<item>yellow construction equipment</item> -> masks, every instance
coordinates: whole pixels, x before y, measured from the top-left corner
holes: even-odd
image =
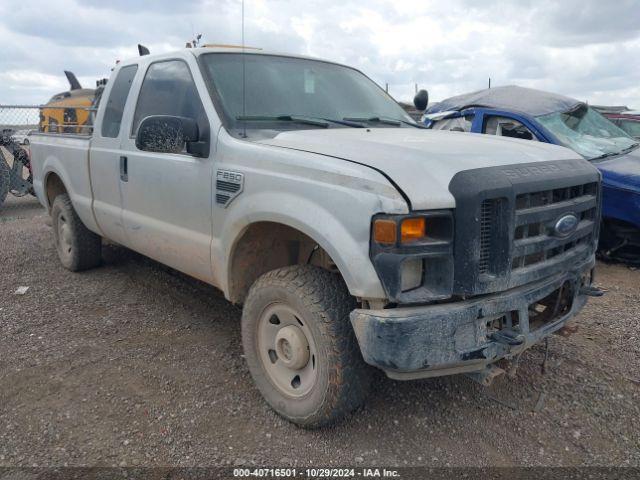
[[[65,70],[65,74],[70,84],[70,90],[55,95],[40,109],[40,131],[44,132],[61,133],[87,133],[91,126],[91,110],[96,94],[96,89],[86,89],[81,86],[75,75],[71,72]]]

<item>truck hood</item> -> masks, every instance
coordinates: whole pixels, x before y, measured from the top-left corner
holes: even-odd
[[[594,161],[593,165],[600,169],[603,175],[603,186],[634,192],[636,194],[640,193],[640,148],[626,154],[608,159],[598,162]]]
[[[257,143],[335,157],[365,165],[375,169],[386,175],[409,200],[413,210],[455,207],[455,200],[447,188],[454,175],[461,171],[485,167],[566,160],[579,158],[576,153],[563,147],[537,142],[484,135],[472,135],[460,132],[446,132],[408,128],[365,128],[359,129],[338,129],[291,131],[280,133],[273,138],[259,140]]]
[[[595,161],[593,163],[602,173],[603,197],[603,216],[610,217],[627,222],[640,228],[640,148],[629,153],[615,157],[609,158],[599,162]]]

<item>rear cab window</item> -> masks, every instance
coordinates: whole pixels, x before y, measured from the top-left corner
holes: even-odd
[[[137,72],[138,65],[130,65],[122,68],[117,75],[107,101],[101,129],[101,136],[109,138],[117,138],[119,135],[124,109],[132,84],[134,78]]]

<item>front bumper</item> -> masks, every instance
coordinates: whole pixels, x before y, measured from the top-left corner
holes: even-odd
[[[367,363],[382,369],[391,378],[406,380],[468,372],[482,372],[489,365],[503,358],[512,358],[562,327],[583,308],[586,302],[585,288],[590,286],[595,259],[593,255],[589,260],[567,271],[537,282],[499,293],[453,303],[379,310],[354,310],[351,314],[351,321],[364,359]],[[534,308],[544,310],[548,313],[532,314]],[[552,309],[547,312],[542,304]]]

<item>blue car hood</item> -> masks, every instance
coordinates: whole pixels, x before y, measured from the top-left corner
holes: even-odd
[[[603,173],[603,185],[606,187],[615,188],[632,191],[636,193],[640,193],[640,148],[623,155],[592,163]]]

